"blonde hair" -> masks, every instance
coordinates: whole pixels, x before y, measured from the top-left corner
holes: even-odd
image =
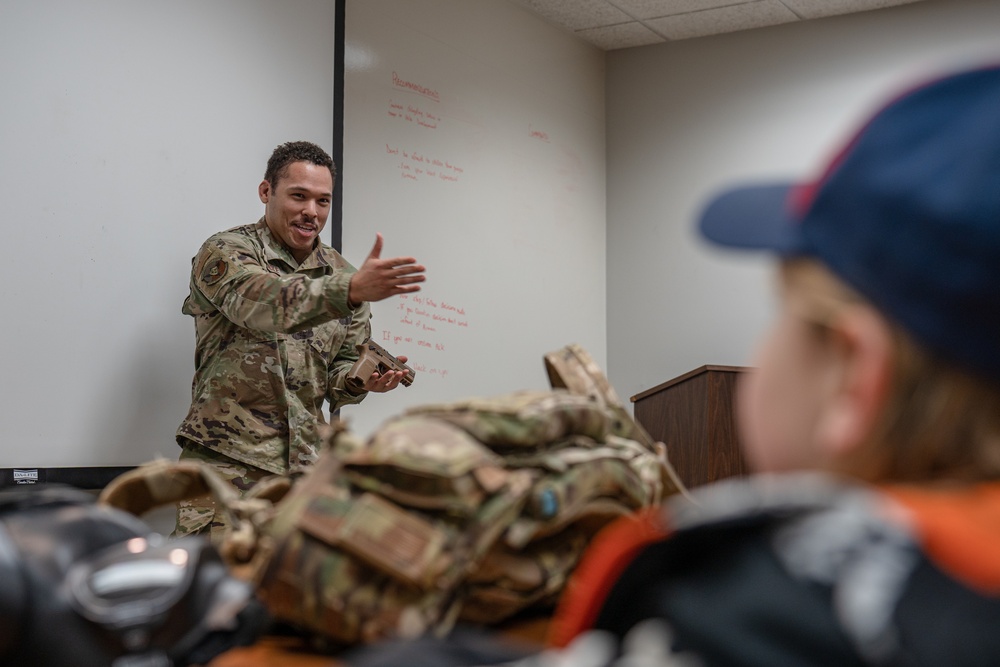
[[[892,374],[886,402],[867,442],[844,461],[845,472],[869,482],[882,483],[973,482],[1000,478],[1000,385],[974,376],[931,353],[891,320],[884,318],[893,338]],[[820,264],[812,260],[796,259],[782,263],[781,275],[785,289],[794,290],[805,306],[805,318],[814,325],[819,336],[824,336],[837,315],[850,306],[869,302]]]

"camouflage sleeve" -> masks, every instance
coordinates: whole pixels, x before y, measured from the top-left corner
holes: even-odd
[[[349,265],[331,275],[313,279],[303,275],[276,275],[268,271],[256,251],[248,245],[244,246],[230,238],[214,237],[205,243],[193,261],[191,282],[198,301],[206,301],[223,313],[226,318],[240,326],[263,331],[294,332],[337,318],[349,316],[354,312],[348,305],[348,293],[350,278],[356,270]]]
[[[347,389],[346,377],[350,369],[359,357],[357,346],[367,340],[371,334],[371,314],[369,305],[365,303],[355,313],[350,325],[349,330],[340,349],[331,362],[328,371],[328,383],[329,390],[328,397],[332,411],[344,405],[360,403],[369,393],[353,394]]]

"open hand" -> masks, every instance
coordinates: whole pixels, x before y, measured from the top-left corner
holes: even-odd
[[[421,283],[425,281],[425,266],[417,264],[414,257],[397,257],[385,259],[380,258],[383,242],[382,234],[377,232],[375,244],[360,268],[351,278],[348,297],[351,305],[355,306],[364,301],[373,302],[382,300],[390,296],[419,291]]]

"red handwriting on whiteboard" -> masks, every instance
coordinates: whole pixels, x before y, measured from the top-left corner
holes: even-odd
[[[394,71],[392,73],[392,80],[393,86],[415,92],[437,102],[441,101],[438,91],[415,82],[406,80],[401,77]]]
[[[446,351],[448,344],[435,337],[446,332],[460,332],[469,330],[469,321],[464,307],[438,300],[432,297],[420,295],[400,295],[397,307],[398,327],[395,331],[382,330],[383,341],[390,345],[415,345],[419,350],[419,355],[424,359],[434,360],[434,354]],[[450,336],[445,336],[445,340],[453,340]],[[426,352],[430,357],[423,356]]]
[[[431,179],[446,182],[458,182],[465,172],[464,168],[450,161],[446,160],[417,151],[410,151],[385,143],[385,153],[398,159],[395,165],[404,179],[414,180]]]
[[[396,333],[391,330],[383,329],[381,334],[382,342],[387,346],[416,345],[419,349],[420,361],[415,360],[408,356],[407,363],[415,371],[443,378],[449,376],[449,370],[432,357],[423,356],[425,351],[441,352],[445,350],[444,344],[434,342],[420,336],[414,336]]]
[[[387,113],[388,117],[395,119],[399,122],[411,123],[417,126],[431,130],[436,130],[442,118],[416,104],[405,104],[390,99]]]
[[[438,326],[452,328],[467,329],[469,324],[464,307],[438,301],[433,298],[424,296],[400,295],[397,310],[400,316],[399,323],[426,331],[437,331]]]
[[[542,131],[533,129],[533,128],[529,123],[529,137],[540,140],[549,143],[550,141],[549,137],[547,133]]]

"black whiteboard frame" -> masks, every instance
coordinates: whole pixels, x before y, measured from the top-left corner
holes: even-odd
[[[345,45],[346,0],[335,0],[335,49],[334,88],[332,157],[338,169],[338,175],[334,184],[333,205],[329,222],[331,235],[330,244],[337,251],[342,252],[343,185],[344,121],[344,94],[345,72],[344,67]]]

